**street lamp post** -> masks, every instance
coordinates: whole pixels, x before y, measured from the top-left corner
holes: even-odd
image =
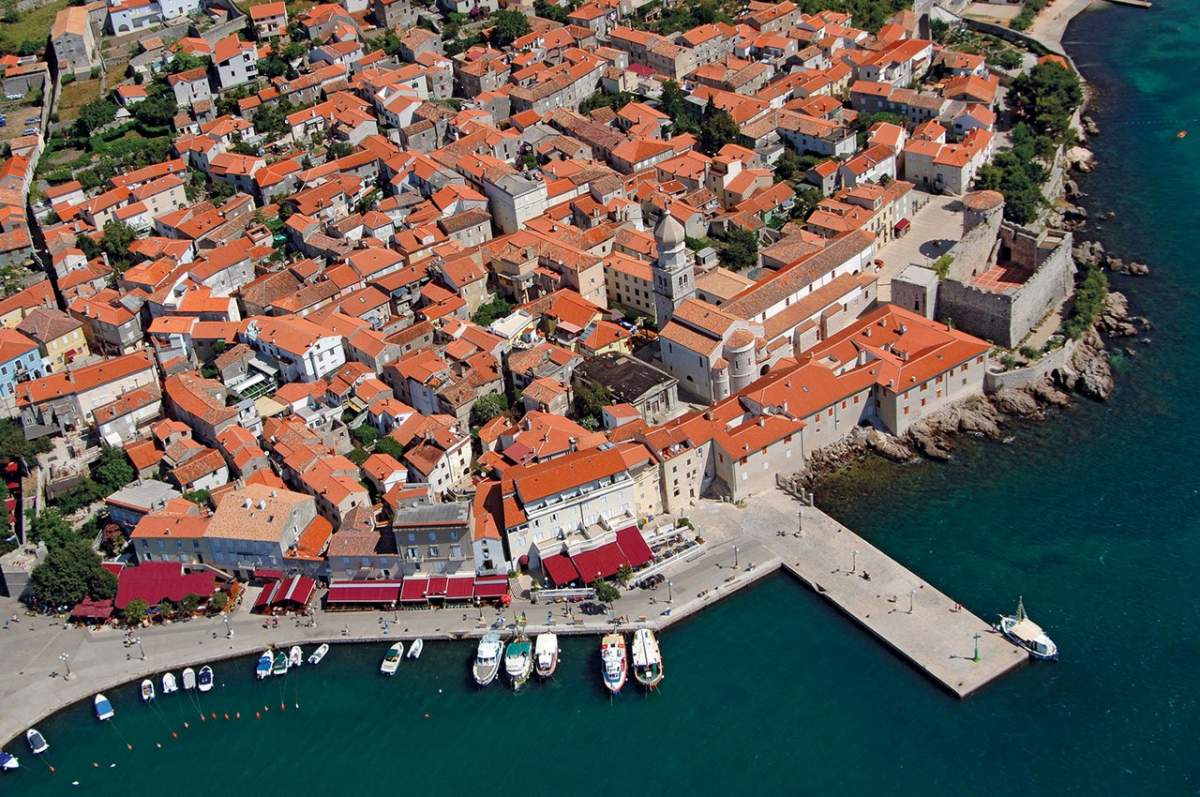
[[[979,641],[981,638],[981,636],[977,631],[974,635],[975,645],[974,662],[978,663],[980,659]]]
[[[140,657],[143,662],[146,658],[146,657],[142,643],[141,636],[134,638],[134,642],[138,645]]]
[[[668,579],[667,583],[668,587],[668,603],[672,603],[673,601],[672,581]]]
[[[857,554],[857,550],[852,550],[852,568],[851,573],[855,573],[857,568],[856,563]]]
[[[735,570],[739,565],[739,546],[734,545],[735,561]]]
[[[803,537],[803,513],[801,509],[798,513],[798,532],[799,536]]]
[[[915,591],[915,589],[910,589],[910,602],[909,612],[910,616],[913,612],[913,606]]]
[[[65,652],[59,655],[59,660],[63,662],[66,669],[65,678],[68,681],[72,676],[71,670],[69,664],[69,655]]]

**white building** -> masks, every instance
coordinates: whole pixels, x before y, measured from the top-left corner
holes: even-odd
[[[250,319],[242,335],[249,345],[278,364],[284,382],[313,382],[331,376],[346,362],[340,336],[330,334],[328,330],[302,318],[292,317],[260,317]]]

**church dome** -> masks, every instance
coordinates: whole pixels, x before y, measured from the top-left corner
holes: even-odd
[[[660,246],[674,247],[685,243],[685,230],[682,224],[671,215],[668,211],[664,211],[662,217],[654,231],[654,237]]]

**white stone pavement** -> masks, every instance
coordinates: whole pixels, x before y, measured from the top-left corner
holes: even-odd
[[[317,611],[315,628],[294,618],[280,618],[278,627],[264,627],[264,619],[241,608],[224,623],[220,618],[203,618],[140,630],[141,645],[127,646],[122,630],[85,630],[43,617],[28,617],[15,601],[0,598],[0,617],[18,616],[21,621],[0,632],[0,744],[6,743],[42,718],[96,692],[162,672],[260,652],[267,647],[411,639],[466,639],[479,637],[496,623],[509,630],[523,612],[530,634],[549,629],[561,634],[601,634],[616,627],[627,632],[642,625],[662,629],[784,567],[799,577],[952,692],[963,697],[1027,658],[968,611],[950,611],[954,602],[813,507],[804,507],[804,537],[792,537],[800,504],[774,490],[751,501],[746,509],[706,500],[688,514],[707,542],[694,555],[672,566],[667,574],[672,585],[626,591],[607,615],[583,615],[575,604],[536,604],[519,596],[501,616],[495,608],[433,608],[392,611]],[[972,662],[973,634],[979,632],[982,661]],[[912,614],[907,612],[909,590],[917,590]],[[860,577],[864,569],[872,575],[869,582]]]

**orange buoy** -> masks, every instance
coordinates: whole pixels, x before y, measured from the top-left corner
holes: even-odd
[[[1182,130],[1177,133],[1177,138],[1179,139],[1183,139],[1187,137],[1188,133],[1188,131],[1184,130]]]
[[[172,738],[176,739],[179,737],[178,736],[177,732],[173,731],[171,733]]]
[[[132,744],[128,744],[127,742],[127,747],[130,752],[131,750],[132,752],[133,748]]]
[[[226,712],[224,715],[225,720],[229,721],[229,714]]]
[[[281,702],[280,707],[281,711],[286,711],[286,706],[285,704]]]
[[[236,719],[240,720],[240,711],[235,713],[237,714],[235,715]]]
[[[205,723],[206,719],[205,717],[202,713],[200,716],[200,720]]]
[[[260,712],[256,711],[255,714],[255,718],[260,720],[261,716]]]
[[[50,773],[55,773],[56,771],[55,767],[51,766],[48,767]]]
[[[211,716],[213,720],[217,720],[217,716],[216,712],[212,712]]]

